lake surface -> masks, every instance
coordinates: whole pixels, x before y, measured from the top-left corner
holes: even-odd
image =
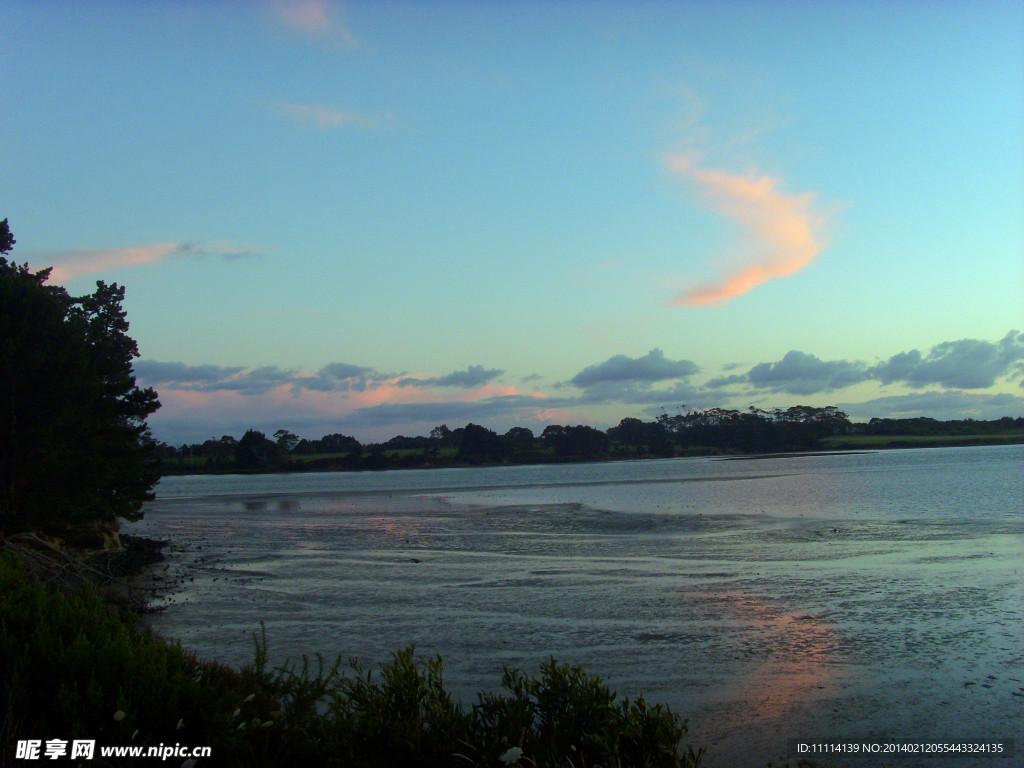
[[[264,621],[272,663],[319,652],[374,663],[411,643],[424,655],[442,654],[447,687],[471,702],[478,690],[497,687],[503,663],[534,671],[549,657],[580,664],[625,696],[666,703],[689,720],[691,742],[709,747],[706,765],[739,767],[786,761],[787,740],[966,741],[1016,739],[1018,757],[923,759],[891,757],[887,765],[1024,766],[1024,445],[728,460],[702,458],[573,465],[279,475],[170,477],[161,482],[144,520],[124,530],[173,541],[171,576],[183,579],[149,621],[155,630],[210,658],[236,664],[252,661],[252,636]],[[873,768],[881,762],[859,758],[833,762]]]

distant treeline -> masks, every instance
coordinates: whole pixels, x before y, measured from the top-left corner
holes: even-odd
[[[968,435],[991,435],[1024,429],[1024,418],[1004,417],[996,420],[984,421],[969,419],[942,421],[926,417],[900,419],[874,418],[864,425],[856,425],[859,433],[871,435],[953,436]]]
[[[528,428],[514,427],[502,435],[476,423],[453,429],[442,423],[425,436],[397,436],[381,443],[362,444],[354,437],[334,433],[311,441],[282,428],[270,436],[251,428],[239,440],[229,435],[199,443],[176,446],[160,443],[157,447],[165,473],[270,471],[363,470],[512,463],[520,464],[670,457],[685,455],[803,451],[822,449],[824,439],[840,435],[984,435],[1024,429],[1024,418],[1005,418],[994,421],[915,419],[873,419],[866,424],[849,422],[848,415],[834,407],[795,406],[787,409],[737,411],[718,408],[673,415],[664,414],[649,422],[627,417],[606,431],[583,425],[549,425],[537,436]]]

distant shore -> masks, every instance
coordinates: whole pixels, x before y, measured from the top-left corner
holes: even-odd
[[[839,435],[823,439],[824,446],[829,450],[880,450],[910,448],[965,447],[1020,444],[1024,443],[1024,433],[1017,432],[1004,434],[950,435],[941,436],[927,435]]]
[[[437,456],[431,462],[411,467],[398,464],[385,464],[372,470],[461,468],[479,466],[534,465],[574,463],[594,463],[612,461],[699,457],[708,457],[726,459],[748,459],[807,456],[916,448],[951,448],[1024,444],[1024,432],[1012,432],[1007,434],[929,435],[897,434],[893,435],[837,435],[824,438],[820,447],[801,450],[758,452],[731,451],[726,449],[693,447],[682,451],[674,456],[643,454],[628,456],[623,455],[551,457],[540,459],[535,455],[526,460],[465,461],[454,455],[449,457]],[[208,467],[203,465],[163,466],[163,475],[234,474],[263,474],[356,471],[367,471],[346,464],[337,457],[314,457],[271,467],[241,469],[229,466]]]

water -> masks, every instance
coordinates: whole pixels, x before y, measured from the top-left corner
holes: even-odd
[[[1014,739],[1024,748],[1024,445],[732,460],[694,459],[574,465],[299,475],[170,477],[163,481],[143,520],[128,531],[170,539],[182,548],[173,565],[186,579],[150,621],[156,630],[209,657],[232,663],[252,661],[252,635],[264,621],[273,661],[319,652],[375,663],[408,644],[444,658],[446,684],[466,700],[497,685],[504,662],[533,671],[548,657],[581,664],[624,695],[667,703],[690,720],[690,740],[710,748],[708,765],[742,767],[786,760],[787,739],[942,741]],[[933,761],[893,756],[888,765],[972,765],[971,757]],[[1024,765],[1022,757],[980,760],[992,768]]]

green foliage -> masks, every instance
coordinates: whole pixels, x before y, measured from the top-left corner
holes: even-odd
[[[37,529],[60,535],[95,524],[110,528],[118,518],[137,519],[160,474],[145,419],[159,407],[155,391],[136,387],[131,363],[138,353],[122,308],[124,288],[98,281],[95,293],[72,298],[63,287],[48,284],[50,269],[34,272],[0,256],[0,533]],[[5,254],[14,242],[5,221],[0,229],[0,245]]]
[[[417,662],[411,647],[393,655],[392,663],[381,665],[378,681],[370,671],[364,671],[356,662],[352,663],[353,676],[341,678],[330,696],[329,713],[335,720],[340,738],[339,748],[343,764],[386,766],[444,766],[453,764],[455,755],[474,751],[473,719],[443,687],[441,658]]]
[[[220,707],[209,680],[203,680],[203,670],[214,666],[201,664],[175,644],[167,643],[134,626],[106,604],[88,584],[70,596],[29,578],[12,556],[0,555],[0,692],[3,744],[18,738],[94,738],[112,744],[129,744],[136,729],[135,744],[198,738],[207,725],[218,721]]]
[[[697,766],[704,752],[689,747],[681,754],[678,747],[687,732],[685,722],[661,705],[650,706],[642,699],[616,701],[616,694],[598,678],[590,676],[577,666],[559,664],[553,659],[542,665],[540,678],[527,676],[520,671],[506,667],[502,679],[503,694],[481,694],[474,710],[476,728],[486,744],[486,751],[492,753],[511,744],[522,749],[524,757],[539,765],[670,766]]]
[[[211,746],[214,765],[255,767],[294,764],[316,766],[493,766],[513,764],[530,767],[637,766],[695,768],[703,752],[680,748],[686,724],[665,707],[617,699],[605,684],[576,667],[548,662],[537,678],[506,667],[500,694],[480,694],[477,702],[467,709],[443,687],[441,658],[419,660],[410,646],[373,673],[354,662],[342,673],[340,659],[330,666],[320,657],[268,670],[265,636],[256,640],[255,663],[237,670],[198,660],[175,643],[165,642],[106,605],[88,585],[70,596],[32,579],[10,554],[0,553],[0,745],[33,738],[94,739],[100,745],[177,743]]]

